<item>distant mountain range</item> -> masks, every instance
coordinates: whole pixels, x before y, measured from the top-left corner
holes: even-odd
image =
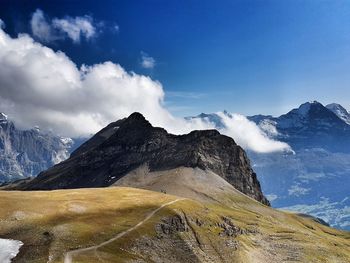
[[[23,130],[17,129],[14,123],[8,119],[4,113],[0,113],[0,184],[6,182],[25,178],[35,176],[40,172],[68,158],[70,152],[74,147],[73,139],[60,137],[49,132],[42,132],[39,128],[35,128],[28,130]]]
[[[254,115],[247,118],[255,122],[268,137],[288,143],[292,148],[294,152],[279,152],[266,154],[247,151],[253,167],[262,185],[263,191],[274,207],[292,210],[312,215],[321,218],[335,227],[346,229],[350,229],[350,198],[348,188],[350,184],[350,114],[343,106],[334,103],[324,106],[316,101],[305,103],[285,114],[278,117],[267,115]],[[36,128],[24,131],[17,129],[13,122],[9,121],[5,114],[0,115],[0,183],[31,177],[35,176],[55,164],[68,158],[70,153],[84,141],[60,137],[51,133],[43,132]],[[108,126],[74,152],[73,156],[80,156],[83,151],[91,149],[105,141],[105,139],[117,130],[118,126],[116,121]],[[197,116],[188,118],[199,118],[215,124],[218,130],[226,127],[218,114],[207,114],[203,113]],[[223,112],[227,116],[232,116],[227,112]],[[109,178],[112,182],[115,178]]]
[[[345,108],[338,104],[333,103],[325,106],[316,101],[303,103],[300,107],[276,118],[270,115],[254,115],[247,118],[256,123],[265,133],[268,137],[288,143],[296,153],[274,153],[264,154],[248,151],[247,153],[253,163],[253,167],[261,182],[262,188],[274,207],[293,210],[314,215],[321,218],[337,228],[350,229],[350,194],[349,190],[350,182],[350,114]],[[219,130],[225,125],[218,114],[207,114],[203,113],[193,118],[200,118],[213,123]],[[229,112],[224,114],[230,116]]]

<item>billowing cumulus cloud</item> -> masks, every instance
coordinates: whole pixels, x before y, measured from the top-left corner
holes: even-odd
[[[97,31],[97,26],[94,22],[92,17],[88,16],[79,17],[73,17],[67,16],[63,18],[54,18],[51,20],[47,17],[45,15],[43,11],[38,8],[33,14],[30,23],[33,35],[42,41],[49,42],[67,38],[71,39],[75,43],[79,43],[83,37],[86,39],[91,39],[96,35]]]
[[[62,52],[57,52],[36,42],[30,36],[23,34],[16,38],[12,38],[0,29],[0,110],[6,113],[14,120],[19,127],[30,128],[37,125],[43,129],[52,130],[60,135],[74,137],[91,135],[112,121],[125,117],[136,111],[143,113],[148,120],[154,125],[164,127],[170,132],[178,134],[186,133],[194,129],[201,129],[214,128],[213,124],[198,119],[188,120],[174,117],[164,106],[164,91],[161,83],[148,77],[131,72],[126,72],[120,65],[108,62],[88,66],[84,65],[79,68]],[[241,145],[252,150],[265,152],[282,150],[286,149],[286,145],[267,138],[256,125],[240,115],[234,115],[234,120],[227,120],[227,129],[221,131],[233,137]]]

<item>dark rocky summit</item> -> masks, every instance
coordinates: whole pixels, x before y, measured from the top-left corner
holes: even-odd
[[[269,206],[268,200],[263,195],[258,181],[244,150],[234,142],[232,138],[222,135],[216,130],[193,131],[185,135],[172,135],[162,128],[155,128],[139,113],[133,113],[129,117],[110,124],[73,152],[70,158],[41,173],[30,182],[16,187],[23,190],[37,190],[70,188],[101,187],[109,186],[128,173],[144,164],[148,164],[150,171],[161,171],[181,167],[197,167],[204,170],[210,170],[223,178],[241,192]]]

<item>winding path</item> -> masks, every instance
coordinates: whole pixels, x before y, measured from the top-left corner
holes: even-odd
[[[114,237],[97,245],[92,246],[90,247],[73,250],[65,253],[64,258],[64,263],[72,263],[73,256],[75,256],[80,253],[90,251],[95,251],[95,253],[97,249],[102,247],[115,241],[120,238],[139,227],[143,224],[153,216],[160,210],[166,206],[168,206],[174,203],[179,201],[184,200],[184,198],[180,198],[175,200],[174,200],[164,204],[159,207],[146,216],[144,219],[134,226],[120,233]]]

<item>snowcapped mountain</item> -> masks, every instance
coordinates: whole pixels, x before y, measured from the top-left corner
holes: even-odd
[[[250,152],[248,154],[253,164],[253,168],[257,174],[264,192],[274,207],[292,210],[304,213],[308,213],[321,218],[335,227],[346,229],[350,230],[350,196],[349,192],[350,180],[350,126],[347,121],[348,112],[338,104],[331,104],[326,107],[316,101],[305,103],[283,115],[276,117],[269,115],[255,115],[247,118],[255,122],[268,137],[288,143],[296,153],[271,153],[267,154]],[[202,114],[193,118],[200,118],[204,116],[213,122],[220,129],[224,123],[220,120],[220,116],[215,114]]]
[[[306,128],[326,129],[333,126],[336,128],[345,126],[343,122],[332,112],[330,111],[320,103],[316,101],[312,101],[303,104],[299,106],[299,108],[294,109],[276,119],[278,120],[277,124],[279,129],[300,129],[304,132]]]
[[[0,183],[11,181],[28,177],[35,176],[40,172],[68,158],[73,144],[73,140],[69,138],[63,138],[48,132],[41,131],[38,127],[28,130],[21,130],[16,128],[14,123],[8,119],[4,113],[0,113]]]
[[[256,123],[262,130],[265,130],[268,136],[286,142],[291,145],[294,150],[309,148],[317,148],[321,147],[334,152],[348,152],[350,143],[350,125],[330,110],[317,101],[305,103],[283,115],[276,117],[259,115],[247,117],[252,121]],[[269,130],[275,130],[272,134]]]
[[[333,103],[326,105],[326,108],[330,110],[334,113],[341,119],[345,122],[350,125],[350,113],[343,107],[339,104]]]

